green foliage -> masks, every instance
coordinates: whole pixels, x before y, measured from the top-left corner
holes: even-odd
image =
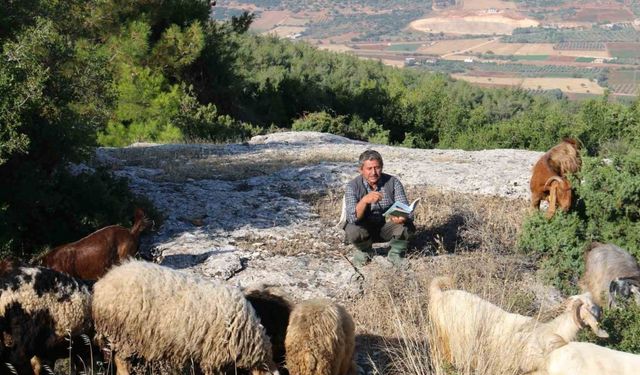
[[[124,146],[136,142],[146,141],[153,142],[175,142],[182,139],[182,135],[179,129],[172,123],[172,119],[178,114],[181,99],[184,93],[178,85],[169,86],[164,77],[148,68],[140,68],[124,66],[121,69],[121,79],[117,88],[118,94],[117,108],[114,113],[114,118],[110,120],[104,132],[99,133],[98,138],[99,143],[106,146]]]
[[[640,178],[638,172],[640,168],[640,157],[637,150],[626,154],[611,154],[608,159],[584,157],[579,181],[573,178],[574,190],[578,198],[573,211],[568,214],[557,213],[549,222],[539,214],[533,215],[525,221],[519,242],[519,248],[523,251],[540,257],[543,270],[548,279],[565,291],[575,291],[576,283],[583,266],[582,249],[592,240],[613,243],[624,248],[636,257],[640,257]]]
[[[640,256],[640,173],[640,154],[636,149],[625,155],[613,155],[606,160],[587,158],[584,162],[582,176],[582,182],[577,188],[577,192],[584,201],[586,207],[584,220],[588,225],[588,231],[592,236],[613,242],[629,251],[636,256]]]
[[[297,131],[314,131],[328,133],[345,136],[351,136],[355,135],[347,124],[346,116],[334,116],[324,111],[320,112],[309,113],[293,122],[292,130]]]
[[[131,216],[131,198],[123,183],[114,181],[105,173],[71,176],[67,170],[68,163],[81,160],[90,154],[95,143],[95,134],[105,125],[113,104],[113,93],[110,87],[112,73],[107,64],[108,58],[94,44],[64,32],[76,32],[80,28],[67,28],[69,18],[57,18],[60,14],[41,13],[51,19],[40,18],[33,13],[43,8],[23,12],[24,19],[15,19],[15,33],[11,39],[0,39],[2,50],[0,57],[0,118],[3,127],[0,133],[1,158],[0,171],[0,252],[27,256],[42,247],[73,239],[98,225],[110,224],[121,218]],[[125,215],[118,208],[128,204],[130,211]]]
[[[640,354],[640,308],[631,297],[627,300],[619,299],[615,302],[619,305],[612,309],[605,309],[603,315],[601,322],[601,327],[609,334],[609,338],[605,339],[599,338],[590,331],[582,331],[578,336],[579,341],[585,341],[594,342],[599,345],[626,352]]]
[[[237,121],[227,115],[220,115],[215,105],[211,104],[204,106],[199,104],[196,98],[191,95],[183,95],[180,104],[180,109],[173,119],[173,121],[182,132],[184,139],[189,142],[201,141],[214,142],[223,142],[231,140],[242,140],[258,133],[259,129],[248,124]]]
[[[16,254],[24,257],[36,253],[45,246],[52,246],[73,241],[103,226],[119,223],[126,224],[133,216],[134,206],[140,205],[141,200],[132,196],[124,179],[114,179],[105,169],[92,173],[83,173],[74,176],[62,169],[42,181],[41,171],[36,170],[25,171],[21,172],[21,178],[14,183],[11,192],[4,189],[0,192],[0,199],[8,204],[8,209],[0,212],[0,243],[10,243],[10,249]]]
[[[601,340],[600,344],[614,349],[632,353],[640,354],[640,307],[631,299],[624,301],[618,301],[619,306],[614,309],[605,310],[601,325],[603,329],[609,333],[610,337],[605,341]]]
[[[355,115],[349,122],[346,116],[333,116],[325,111],[310,113],[294,121],[292,128],[295,131],[314,131],[334,134],[375,143],[384,144],[388,144],[389,140],[389,131],[384,129],[372,119],[365,122],[359,117]]]
[[[200,22],[194,22],[183,30],[178,25],[172,25],[163,33],[161,38],[155,45],[151,54],[151,61],[154,66],[159,68],[170,76],[179,78],[180,72],[194,62],[199,56],[204,46],[204,33]]]
[[[561,290],[567,294],[574,294],[577,290],[576,286],[578,278],[584,266],[582,256],[585,245],[585,235],[586,229],[578,214],[574,212],[568,214],[558,213],[549,221],[541,213],[537,213],[528,218],[524,223],[521,235],[518,241],[518,247],[520,251],[533,254],[538,257],[543,271],[543,277]]]

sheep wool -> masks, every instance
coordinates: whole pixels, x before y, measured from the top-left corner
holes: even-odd
[[[30,359],[37,355],[46,356],[45,360],[55,360],[69,354],[67,339],[71,338],[73,342],[78,336],[91,330],[91,292],[89,284],[53,270],[42,268],[5,264],[0,279],[0,328],[2,335],[0,346],[0,359],[3,363],[10,363],[18,373],[31,373]]]
[[[428,312],[433,327],[432,344],[439,360],[443,360],[452,364],[464,373],[479,371],[485,373],[527,373],[539,369],[544,363],[545,358],[548,353],[574,339],[580,329],[587,326],[600,337],[607,337],[606,332],[599,328],[597,318],[600,314],[600,309],[593,302],[588,294],[570,297],[565,304],[564,311],[550,322],[542,323],[531,317],[510,313],[491,303],[473,294],[460,290],[441,290],[452,282],[447,278],[436,278],[431,282]]]
[[[97,334],[107,339],[116,355],[116,363],[134,355],[140,356],[149,361],[162,359],[179,366],[194,362],[207,374],[216,374],[236,368],[248,370],[275,369],[271,356],[271,344],[255,312],[239,289],[213,283],[196,276],[147,262],[129,261],[114,268],[95,284],[92,312]]]
[[[350,315],[343,307],[325,299],[315,299],[302,302],[295,306],[291,314],[285,340],[286,358],[286,365],[291,375],[352,375],[357,372],[353,358],[355,347],[355,325]]]

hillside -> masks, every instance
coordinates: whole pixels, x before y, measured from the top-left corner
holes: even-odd
[[[363,356],[376,352],[367,336],[396,337],[391,327],[372,326],[370,308],[381,307],[368,299],[380,297],[381,285],[394,285],[399,276],[416,287],[440,272],[466,280],[484,280],[474,285],[485,291],[495,288],[501,296],[505,281],[519,286],[512,292],[528,298],[515,308],[527,311],[552,304],[556,298],[538,281],[528,260],[508,250],[488,247],[514,240],[513,232],[526,212],[529,174],[532,166],[541,153],[518,150],[490,150],[471,152],[456,150],[424,150],[369,144],[328,134],[309,132],[285,132],[255,137],[246,143],[222,145],[164,145],[138,144],[130,147],[98,149],[97,162],[109,165],[118,175],[128,177],[135,192],[149,197],[165,218],[164,223],[143,239],[141,251],[162,264],[242,286],[263,283],[279,286],[297,300],[317,296],[327,296],[345,303],[358,320],[360,367],[371,366]],[[412,198],[421,195],[424,201],[416,219],[419,232],[410,256],[410,268],[398,275],[381,255],[358,273],[342,255],[350,250],[342,242],[342,231],[336,228],[342,185],[355,175],[357,157],[365,148],[374,148],[383,154],[386,172],[400,177]],[[481,231],[480,244],[475,244],[476,252],[468,252],[474,231]],[[418,292],[410,298],[424,296],[424,288]],[[385,360],[377,359],[374,366],[382,366]],[[483,228],[484,221],[497,227]],[[511,239],[499,239],[508,232]],[[497,284],[490,280],[498,275]]]

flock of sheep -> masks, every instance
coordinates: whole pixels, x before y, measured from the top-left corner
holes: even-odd
[[[0,264],[2,279],[0,287],[0,329],[2,336],[0,347],[0,373],[39,374],[51,371],[56,359],[70,357],[68,339],[73,343],[71,356],[75,361],[90,358],[90,346],[83,344],[82,336],[92,337],[94,342],[114,363],[117,375],[130,374],[132,360],[159,361],[180,368],[193,365],[197,371],[206,374],[278,374],[285,368],[290,374],[311,375],[354,375],[356,370],[353,356],[355,345],[354,322],[344,308],[326,299],[315,299],[293,304],[279,291],[263,286],[244,290],[203,279],[197,276],[144,261],[128,260],[110,270],[96,282],[84,281],[48,268],[29,266],[6,260]]]
[[[586,270],[580,282],[583,294],[569,297],[564,305],[564,310],[553,320],[543,323],[531,317],[507,312],[475,295],[461,290],[442,290],[452,284],[448,278],[436,278],[431,282],[428,312],[433,328],[433,353],[466,373],[481,370],[486,373],[553,375],[599,375],[608,374],[625,375],[638,374],[640,370],[640,355],[617,351],[589,343],[575,342],[577,334],[582,328],[589,328],[599,337],[605,338],[609,336],[599,325],[601,310],[598,304],[614,307],[617,297],[627,298],[633,296],[637,303],[640,299],[640,268],[636,260],[625,250],[611,244],[593,243],[585,253]]]
[[[309,300],[294,304],[278,289],[262,286],[242,290],[152,263],[128,259],[137,251],[139,234],[151,224],[141,210],[136,210],[132,229],[115,226],[106,227],[76,242],[58,247],[37,259],[38,267],[8,259],[0,261],[0,374],[39,374],[52,371],[56,359],[69,357],[78,360],[101,356],[114,365],[118,375],[129,374],[133,360],[162,361],[176,367],[192,366],[203,374],[234,374],[355,375],[355,324],[343,306],[326,299]],[[542,374],[555,375],[637,374],[640,368],[640,356],[574,341],[580,329],[588,328],[602,338],[608,334],[600,328],[601,306],[614,308],[619,297],[633,297],[640,305],[640,268],[635,258],[623,249],[610,244],[593,243],[585,253],[585,274],[579,283],[584,293],[568,298],[562,311],[551,321],[543,323],[534,318],[507,312],[475,295],[461,290],[450,289],[452,283],[447,277],[435,277],[430,286],[428,312],[432,326],[432,354],[465,372]],[[580,168],[577,142],[568,139],[548,152],[534,166],[531,182],[532,207],[538,208],[541,200],[549,200],[548,216],[553,215],[556,204],[566,211],[571,205],[571,187],[567,176]],[[71,365],[81,369],[85,365],[79,362]]]

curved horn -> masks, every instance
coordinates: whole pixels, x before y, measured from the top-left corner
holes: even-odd
[[[572,304],[572,308],[574,313],[573,316],[574,321],[578,327],[582,328],[586,326],[580,314],[580,310],[582,306],[585,303],[580,299],[575,299]]]
[[[556,181],[560,183],[564,183],[564,181],[561,177],[557,176],[551,176],[545,183],[544,188],[548,188],[551,183],[551,182]]]

